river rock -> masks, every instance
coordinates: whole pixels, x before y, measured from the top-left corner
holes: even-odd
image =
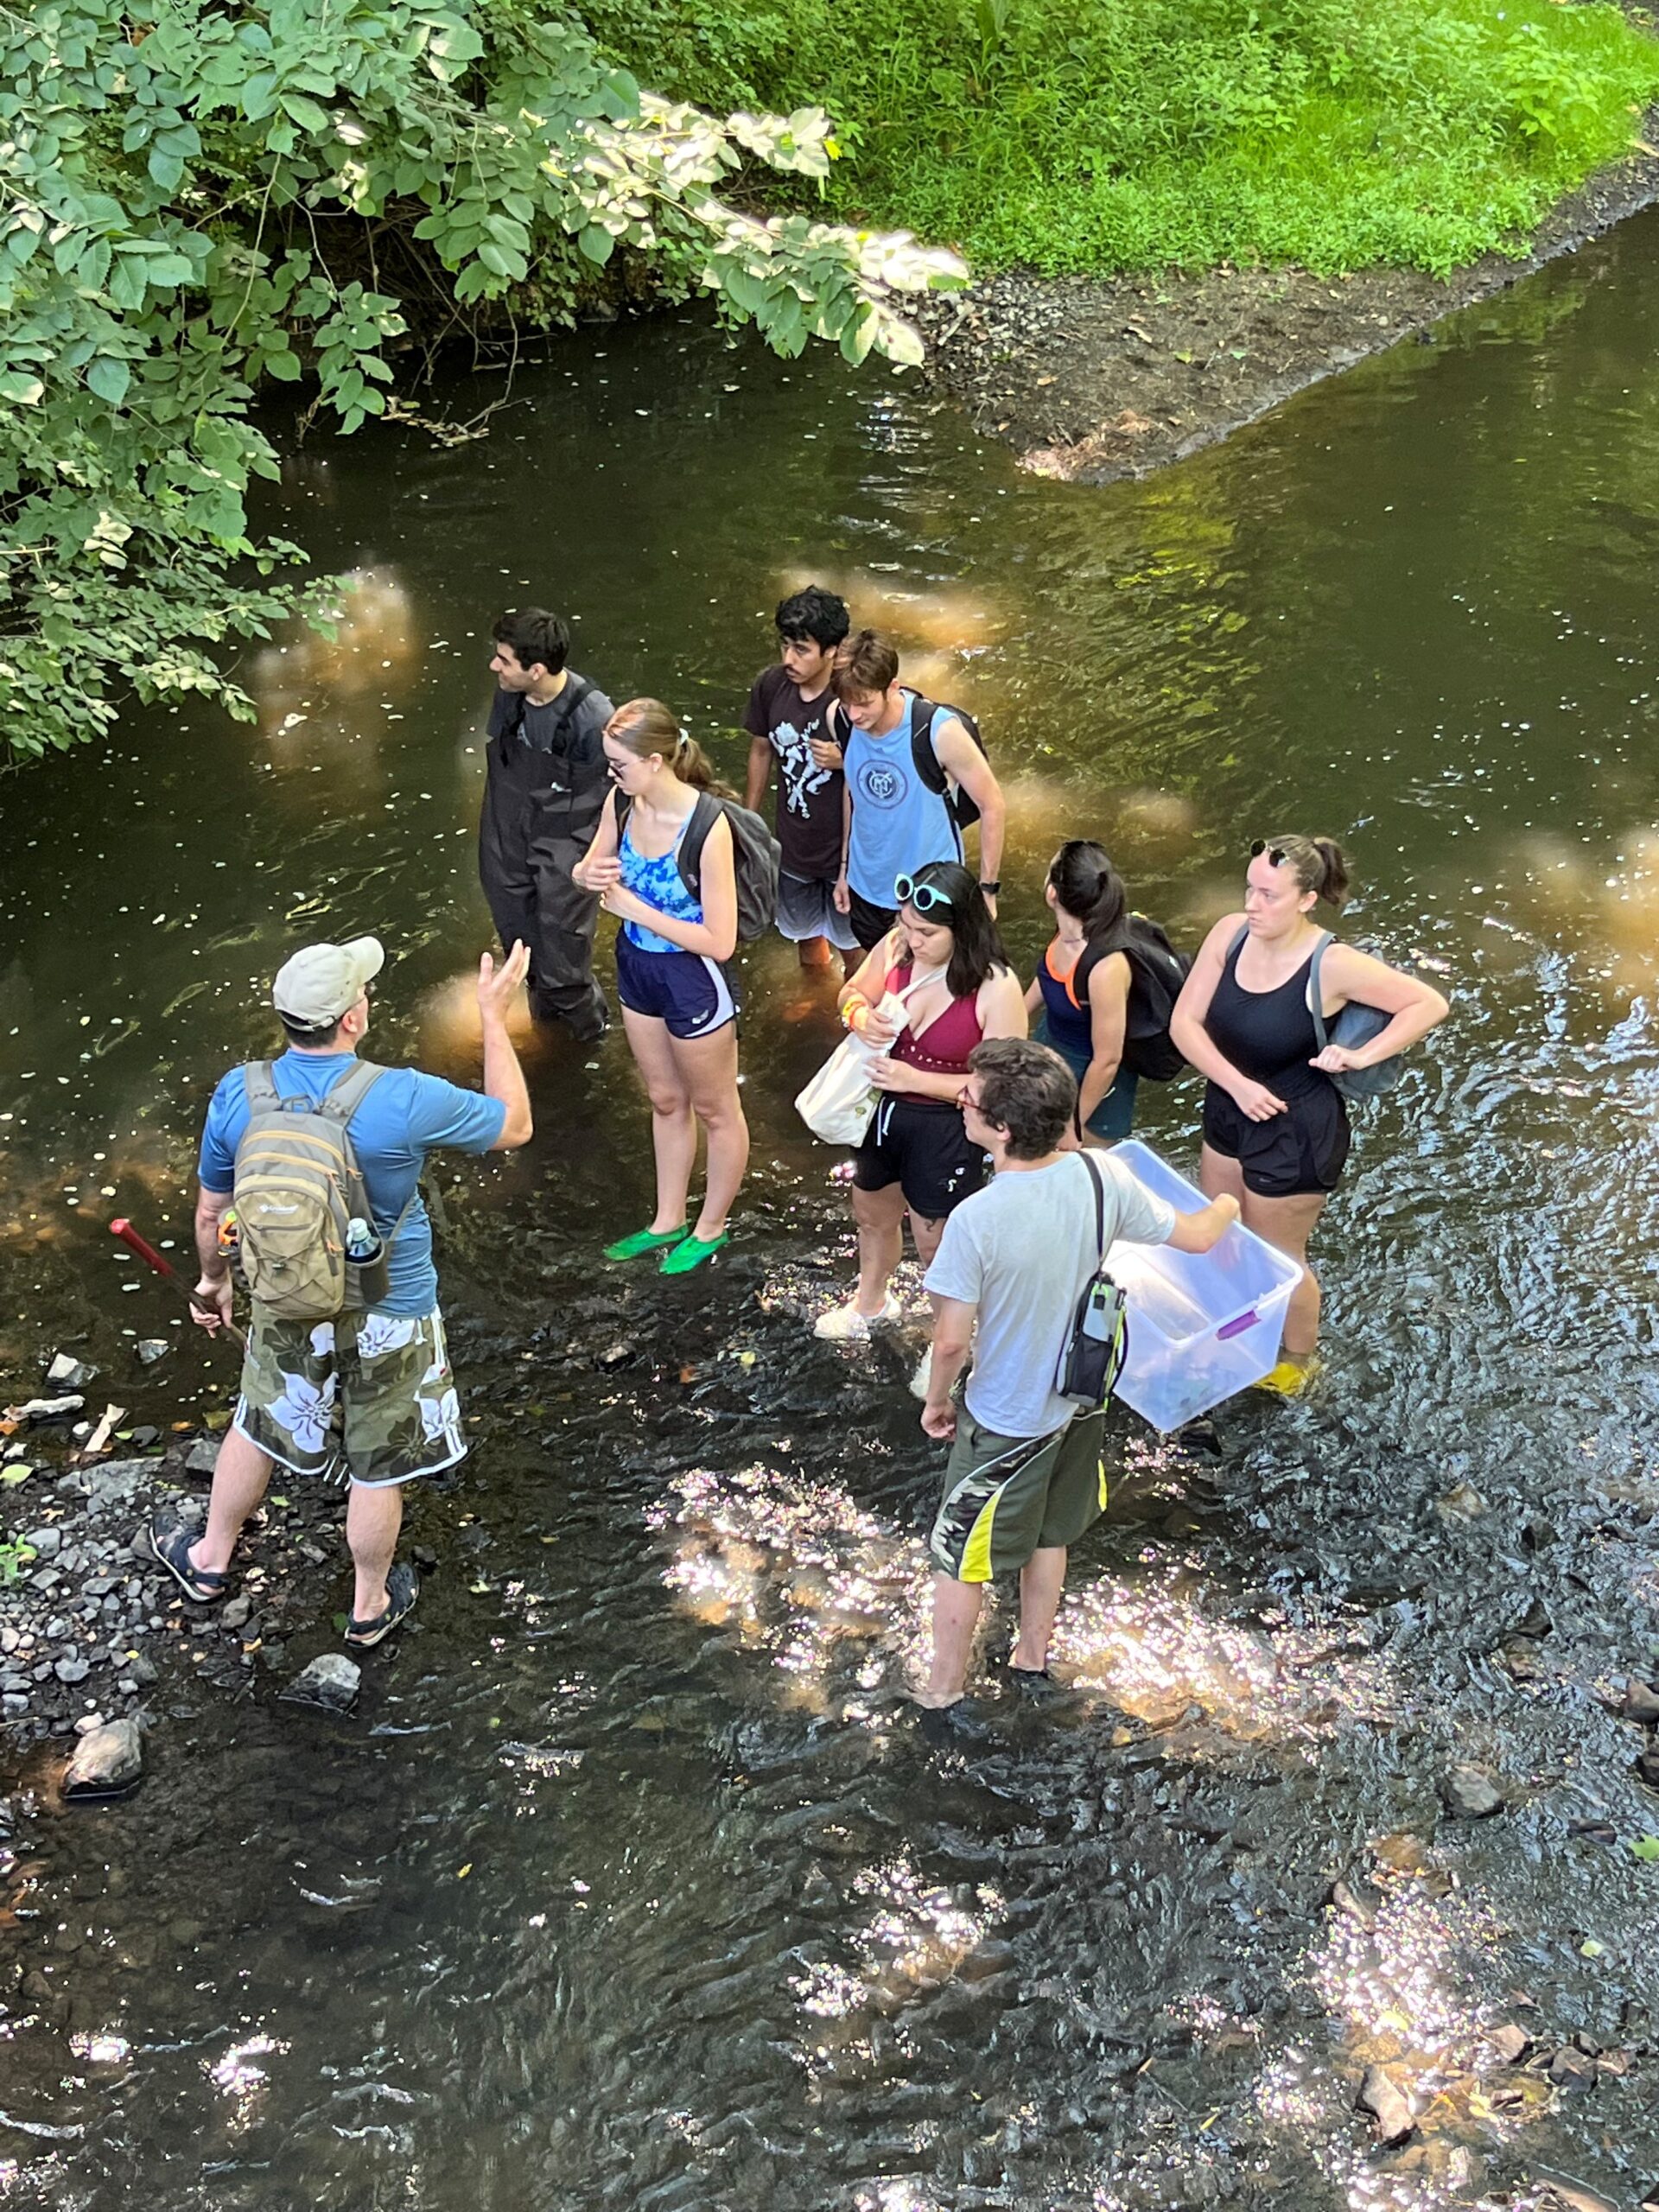
[[[1455,1820],[1476,1820],[1489,1817],[1502,1810],[1506,1801],[1491,1776],[1480,1768],[1462,1764],[1451,1769],[1441,1779],[1439,1791],[1448,1813]]]
[[[1558,2087],[1570,2093],[1588,2091],[1596,2081],[1597,2067],[1595,2058],[1570,2046],[1565,2046],[1556,2051],[1550,2060],[1548,2070],[1549,2080]]]
[[[1381,2066],[1372,2065],[1366,2069],[1357,2099],[1358,2107],[1372,2115],[1379,2140],[1388,2145],[1405,2141],[1415,2130],[1415,2122],[1408,2100],[1393,2082]]]
[[[240,1594],[226,1602],[221,1608],[218,1617],[222,1626],[227,1630],[238,1630],[246,1624],[252,1613],[252,1599],[245,1594]]]
[[[346,1712],[354,1704],[360,1683],[360,1668],[351,1660],[338,1653],[325,1653],[311,1661],[281,1694],[284,1700],[314,1705],[328,1711]]]
[[[82,1656],[63,1656],[55,1662],[54,1670],[58,1680],[67,1685],[76,1685],[86,1680],[90,1671],[90,1662]]]
[[[1639,1779],[1649,1788],[1659,1789],[1659,1744],[1650,1742],[1634,1764],[1635,1770]]]
[[[1659,1689],[1632,1677],[1627,1681],[1621,1709],[1623,1717],[1634,1720],[1645,1726],[1659,1726]]]
[[[184,1464],[184,1471],[187,1474],[211,1476],[215,1467],[219,1448],[219,1441],[212,1437],[203,1437],[193,1441]]]
[[[84,1395],[75,1394],[50,1398],[30,1399],[12,1411],[16,1418],[27,1421],[38,1422],[67,1419],[83,1409],[85,1402]]]
[[[1505,2064],[1518,2064],[1530,2046],[1530,2039],[1524,2030],[1513,2021],[1497,2024],[1486,2031],[1486,2041]]]
[[[137,1355],[140,1362],[146,1366],[153,1365],[165,1357],[172,1347],[168,1339],[151,1338],[140,1340],[136,1346]]]
[[[59,1552],[62,1543],[62,1531],[55,1526],[45,1525],[25,1532],[23,1540],[41,1560],[51,1559]]]
[[[139,1724],[135,1719],[124,1719],[99,1726],[82,1736],[64,1776],[63,1790],[65,1799],[80,1801],[123,1796],[137,1786],[143,1767],[143,1740]]]
[[[44,1380],[47,1384],[61,1391],[83,1391],[96,1376],[98,1370],[95,1366],[78,1361],[70,1354],[58,1351],[46,1368]]]

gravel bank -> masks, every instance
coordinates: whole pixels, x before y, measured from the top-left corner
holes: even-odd
[[[929,340],[928,379],[965,407],[977,431],[1013,445],[1027,469],[1090,485],[1141,476],[1227,436],[1306,386],[1411,337],[1431,343],[1433,325],[1449,313],[1487,297],[1659,199],[1659,156],[1639,153],[1599,175],[1554,212],[1522,260],[1489,254],[1444,283],[1415,270],[1371,270],[1344,278],[1321,278],[1303,269],[1230,269],[1097,280],[1005,271],[963,293],[931,298],[916,315]]]

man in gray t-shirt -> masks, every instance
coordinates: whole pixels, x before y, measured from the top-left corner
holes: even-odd
[[[1238,1217],[1237,1202],[1224,1196],[1193,1213],[1177,1213],[1101,1152],[1060,1151],[1076,1108],[1077,1082],[1056,1052],[1027,1039],[1001,1039],[976,1047],[962,1099],[969,1136],[993,1156],[994,1181],[953,1211],[925,1282],[937,1306],[930,1388],[921,1421],[928,1434],[953,1443],[929,1548],[934,1563],[932,1670],[919,1700],[930,1736],[949,1735],[962,1695],[984,1584],[998,1573],[1020,1572],[1020,1625],[1009,1669],[1022,1690],[1048,1683],[1048,1643],[1063,1586],[1067,1549],[1104,1510],[1103,1410],[1083,1408],[1054,1388],[1080,1301],[1107,1246],[1118,1240],[1207,1251]],[[950,1395],[972,1348],[973,1362],[960,1413]],[[1098,1236],[1094,1174],[1103,1185],[1104,1243]]]

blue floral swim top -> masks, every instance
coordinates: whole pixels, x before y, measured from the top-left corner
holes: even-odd
[[[619,849],[621,884],[646,903],[677,920],[701,923],[706,918],[699,899],[689,890],[678,870],[677,855],[690,818],[688,815],[669,853],[652,859],[639,853],[631,841],[631,823],[625,827]],[[622,932],[637,949],[652,952],[679,952],[684,950],[640,923],[631,919],[622,924]]]

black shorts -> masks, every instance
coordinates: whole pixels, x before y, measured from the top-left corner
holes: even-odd
[[[882,1098],[867,1137],[854,1155],[855,1187],[873,1192],[899,1183],[906,1205],[925,1219],[941,1219],[983,1185],[988,1175],[988,1157],[967,1135],[961,1109],[946,1102],[890,1096]]]
[[[1287,1101],[1286,1110],[1264,1122],[1253,1121],[1243,1113],[1229,1093],[1212,1083],[1207,1086],[1203,1116],[1203,1140],[1215,1153],[1238,1161],[1246,1190],[1260,1197],[1273,1198],[1330,1192],[1336,1187],[1348,1154],[1351,1134],[1341,1095],[1328,1083]]]
[[[859,945],[867,954],[877,946],[897,921],[897,908],[874,906],[849,887],[850,910],[849,918]]]

